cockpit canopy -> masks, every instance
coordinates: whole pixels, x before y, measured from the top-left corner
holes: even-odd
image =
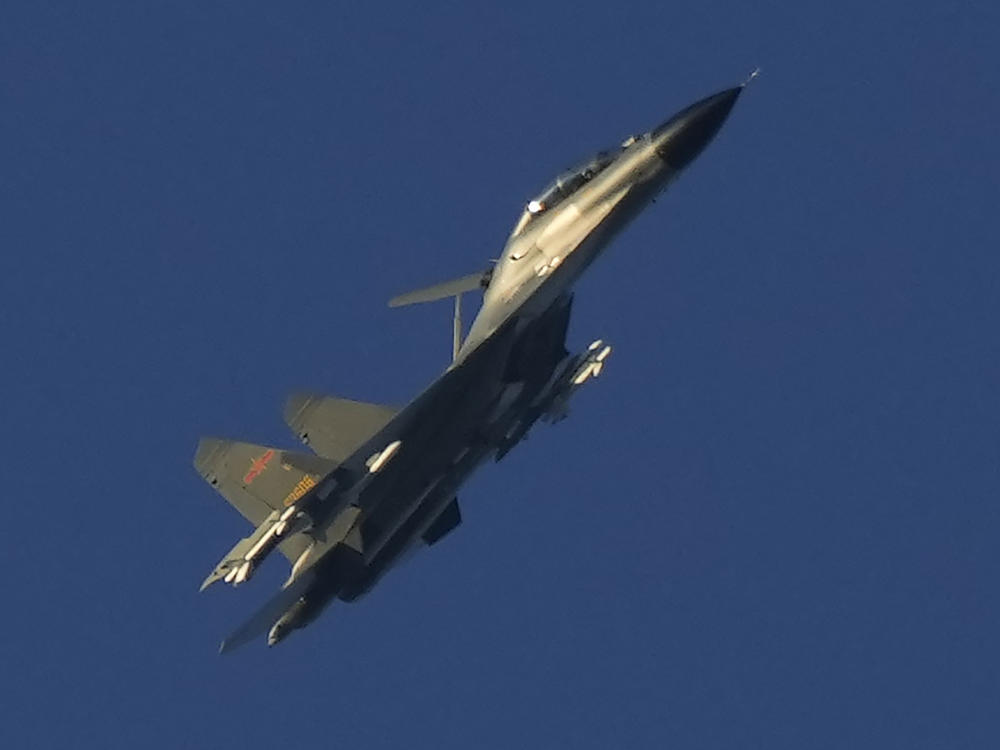
[[[610,164],[613,158],[609,152],[602,152],[589,161],[560,175],[541,192],[536,198],[529,202],[527,210],[533,213],[540,213],[556,205],[574,192]]]
[[[511,236],[519,234],[532,219],[559,204],[609,165],[614,160],[615,155],[607,151],[603,151],[584,163],[560,175],[552,182],[536,197],[529,201]]]

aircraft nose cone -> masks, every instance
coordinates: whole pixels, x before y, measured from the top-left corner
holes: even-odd
[[[707,145],[711,141],[727,118],[744,86],[737,86],[723,91],[696,102],[675,115],[651,132],[657,153],[673,169],[680,170],[686,167]]]

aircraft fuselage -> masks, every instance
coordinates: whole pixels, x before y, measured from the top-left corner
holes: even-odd
[[[471,473],[489,457],[501,458],[521,440],[537,419],[560,420],[575,389],[601,371],[611,347],[599,340],[577,355],[564,349],[574,284],[608,245],[712,140],[741,92],[741,85],[697,102],[653,130],[627,140],[617,152],[603,152],[576,169],[563,174],[537,198],[530,201],[511,234],[485,288],[482,306],[448,370],[414,402],[420,409],[387,447],[381,445],[368,461],[369,473],[336,469],[302,502],[311,502],[310,517],[316,529],[331,529],[349,506],[355,509],[350,533],[333,539],[315,558],[295,566],[290,582],[307,571],[312,582],[272,627],[268,642],[273,644],[314,619],[334,597],[351,602],[364,594],[408,551],[423,541],[431,544],[459,523],[456,492]]]

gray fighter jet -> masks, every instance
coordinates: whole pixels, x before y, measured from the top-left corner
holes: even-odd
[[[652,131],[626,139],[617,150],[605,151],[560,176],[527,204],[493,268],[392,299],[391,307],[455,297],[453,362],[428,388],[402,409],[304,393],[288,399],[285,421],[314,454],[207,437],[199,443],[194,466],[256,529],[227,552],[201,586],[221,580],[234,585],[245,583],[268,554],[277,548],[292,565],[282,590],[221,644],[223,653],[265,633],[270,646],[314,620],[333,599],[351,602],[365,594],[409,549],[437,543],[462,522],[456,491],[486,458],[502,459],[539,420],[556,422],[566,416],[568,402],[579,387],[601,373],[612,347],[599,339],[577,354],[568,353],[565,343],[574,283],[616,235],[711,142],[747,83],[697,101]],[[483,304],[463,342],[460,311],[461,295],[482,288]]]

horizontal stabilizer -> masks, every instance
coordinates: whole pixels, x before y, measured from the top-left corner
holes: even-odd
[[[399,307],[419,303],[423,303],[453,297],[460,294],[478,289],[483,286],[484,274],[480,272],[410,292],[392,298],[388,303],[389,307]]]
[[[220,654],[228,653],[249,642],[266,634],[272,626],[309,588],[315,580],[315,571],[306,571],[286,588],[282,589],[259,609],[243,624],[223,640],[220,646]]]
[[[427,545],[433,545],[457,527],[462,521],[460,509],[458,503],[457,498],[454,498],[445,508],[441,513],[424,533],[422,538]]]
[[[339,464],[352,455],[355,451],[383,428],[397,414],[397,409],[387,406],[327,396],[301,393],[290,396],[285,405],[284,420],[301,440],[319,454]]]

